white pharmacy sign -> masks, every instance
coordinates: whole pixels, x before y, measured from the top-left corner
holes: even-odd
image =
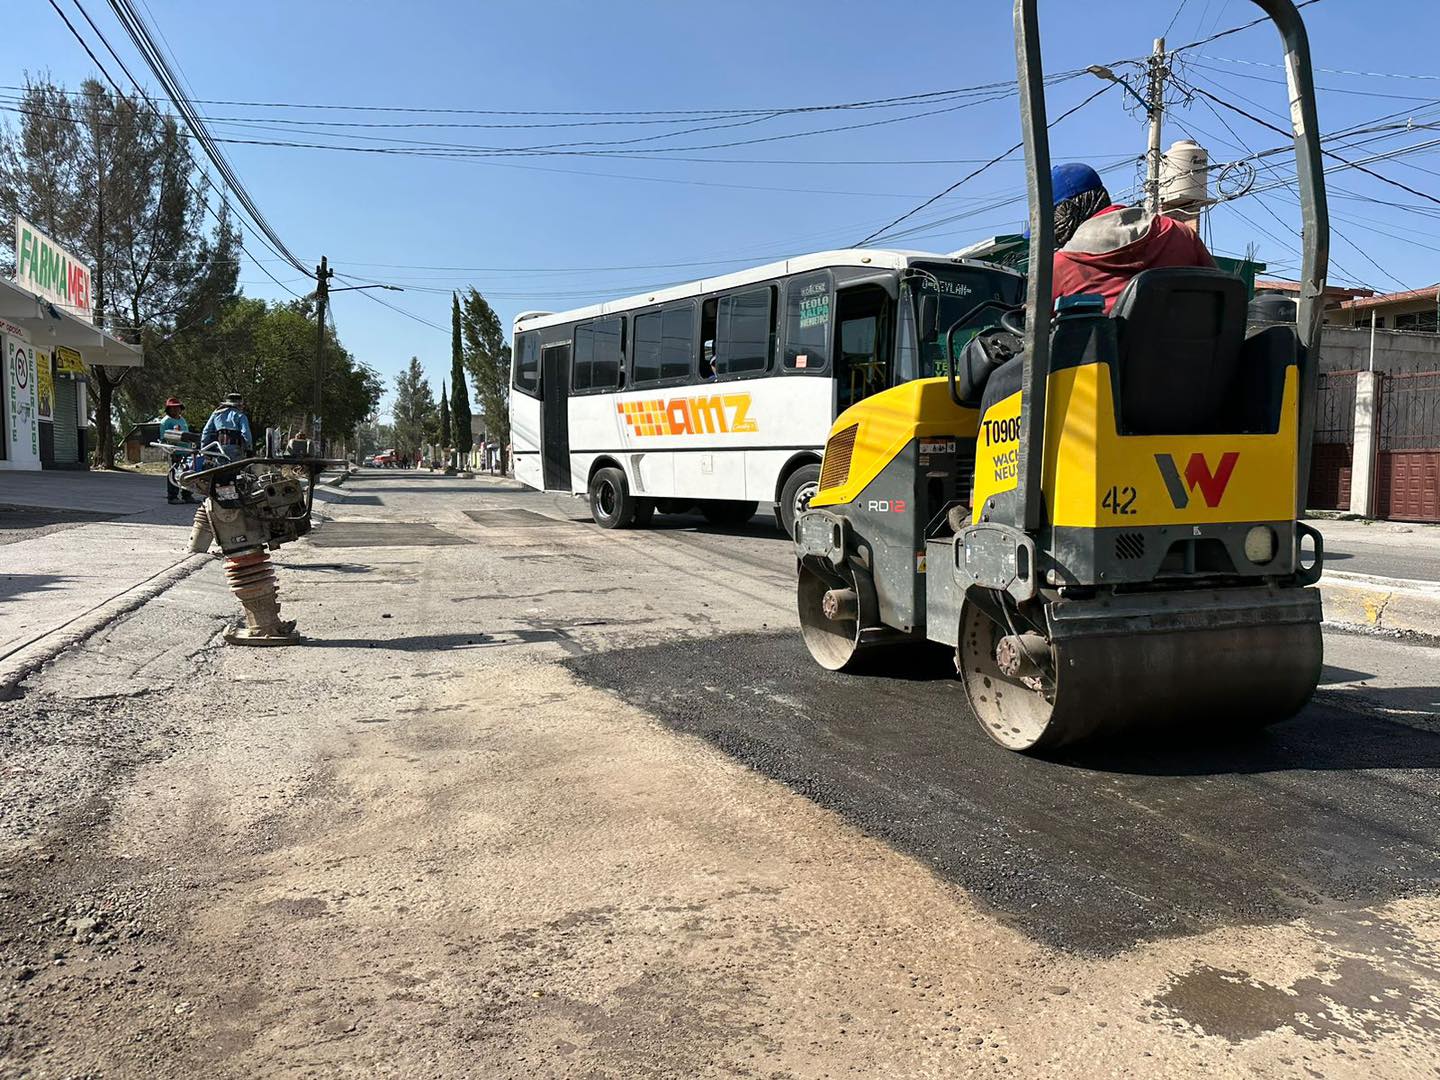
[[[0,318],[0,388],[4,397],[3,407],[5,443],[0,449],[0,468],[40,468],[37,399],[37,383],[36,354],[26,332],[20,327]]]
[[[76,316],[93,323],[92,270],[22,217],[17,215],[15,222],[16,280],[18,284]]]

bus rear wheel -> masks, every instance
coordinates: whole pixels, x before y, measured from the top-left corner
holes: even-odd
[[[624,472],[620,468],[608,467],[597,471],[591,479],[588,488],[588,496],[591,514],[596,524],[605,529],[615,529],[647,524],[655,511],[653,500],[636,498],[630,491]]]
[[[809,507],[809,503],[819,489],[820,469],[819,464],[806,464],[796,469],[787,478],[782,489],[778,509],[779,524],[786,535],[794,538],[797,518]]]
[[[741,525],[750,520],[758,510],[758,503],[751,501],[717,500],[708,500],[701,503],[701,513],[710,524],[723,527]]]

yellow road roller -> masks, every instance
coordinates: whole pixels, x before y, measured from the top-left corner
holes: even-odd
[[[1028,283],[1023,307],[988,298],[942,326],[924,288],[902,314],[916,340],[942,340],[945,374],[903,383],[856,403],[837,418],[824,451],[818,492],[797,522],[798,614],[804,639],[817,662],[832,670],[859,668],[890,650],[937,642],[950,647],[972,711],[991,738],[1014,751],[1039,751],[1146,726],[1200,732],[1264,725],[1294,715],[1312,695],[1321,672],[1320,534],[1300,520],[1308,477],[1329,231],[1306,30],[1291,0],[1254,0],[1280,31],[1288,74],[1303,225],[1303,267],[1297,323],[1247,332],[1244,282],[1215,269],[1165,268],[1139,272],[1107,311],[1099,297],[1052,298],[1051,174],[1035,0],[1016,0],[1015,21],[1031,237]]]

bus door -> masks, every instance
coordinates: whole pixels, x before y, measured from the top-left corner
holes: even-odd
[[[566,343],[544,347],[541,356],[541,390],[543,395],[542,434],[541,442],[544,489],[571,491],[568,419],[570,355],[571,346]]]
[[[888,387],[890,378],[893,300],[883,288],[872,284],[839,290],[833,366],[836,383],[836,415],[857,402]]]

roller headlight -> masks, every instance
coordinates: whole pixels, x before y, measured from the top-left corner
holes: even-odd
[[[1246,533],[1244,543],[1244,554],[1252,564],[1266,564],[1272,561],[1276,553],[1278,540],[1274,529],[1265,525],[1256,525]]]

